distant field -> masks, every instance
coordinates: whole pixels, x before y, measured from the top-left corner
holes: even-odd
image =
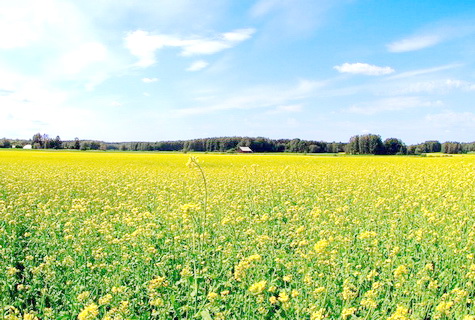
[[[0,151],[0,314],[5,319],[367,319],[475,319],[475,156],[437,157],[355,157],[287,155],[198,155],[199,167],[184,154],[77,152]]]

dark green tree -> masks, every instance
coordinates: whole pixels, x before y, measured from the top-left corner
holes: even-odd
[[[385,153],[389,155],[401,154],[405,154],[407,153],[407,149],[405,145],[400,139],[394,138],[387,138],[384,142]]]

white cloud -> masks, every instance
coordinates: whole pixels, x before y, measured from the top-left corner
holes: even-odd
[[[67,74],[78,74],[91,65],[100,62],[106,61],[108,57],[108,51],[106,47],[102,44],[97,42],[90,42],[86,43],[83,43],[73,50],[70,51],[63,55],[60,61],[62,68],[63,72]]]
[[[258,0],[250,10],[251,17],[265,22],[263,28],[269,37],[278,38],[288,36],[304,35],[308,34],[324,23],[328,16],[327,13],[331,8],[344,2],[340,0],[274,0]]]
[[[429,47],[433,46],[441,42],[442,42],[443,38],[438,35],[425,35],[421,36],[414,36],[397,41],[394,42],[387,45],[388,51],[397,53],[402,52],[414,51],[423,49]]]
[[[295,106],[295,102],[308,98],[320,88],[326,85],[326,83],[306,80],[301,80],[297,85],[289,88],[269,87],[256,87],[227,98],[218,98],[213,100],[219,100],[214,103],[207,101],[206,106],[179,109],[175,111],[174,115],[178,117],[213,113],[228,110],[245,110],[261,108],[277,108],[272,111],[278,110],[283,111],[287,108],[287,112],[297,112],[299,107]]]
[[[440,113],[427,115],[425,118],[430,124],[439,127],[453,127],[457,128],[464,127],[469,127],[472,129],[475,124],[475,114],[471,112],[456,112],[449,110]]]
[[[163,46],[160,42],[160,38],[157,36],[151,36],[147,31],[138,30],[130,33],[129,32],[125,38],[125,47],[129,50],[132,55],[136,56],[140,60],[134,65],[141,67],[147,67],[155,64],[155,51]]]
[[[197,71],[201,70],[205,68],[209,65],[209,63],[203,60],[199,60],[194,62],[185,70],[190,71]]]
[[[453,79],[447,79],[443,80],[424,81],[411,83],[404,83],[400,85],[392,92],[395,94],[404,94],[427,93],[446,94],[453,90],[471,91],[475,91],[475,84],[470,82],[461,80]]]
[[[0,49],[8,49],[11,53],[0,61],[13,70],[17,70],[24,75],[34,77],[46,87],[54,82],[57,87],[64,87],[74,82],[75,89],[81,86],[87,90],[91,90],[100,83],[109,78],[111,74],[118,73],[124,69],[125,65],[118,53],[107,49],[90,14],[81,10],[80,3],[68,0],[46,0],[42,1],[26,0],[0,1]],[[27,52],[31,53],[31,59],[21,55],[16,56],[16,52]]]
[[[239,29],[231,32],[227,32],[222,34],[222,38],[226,41],[233,42],[239,42],[244,41],[250,38],[255,31],[255,29],[249,28],[245,29]]]
[[[439,107],[444,105],[440,100],[434,101],[423,100],[419,97],[390,97],[368,103],[354,105],[344,111],[351,113],[367,115],[371,115],[383,112],[393,111],[397,111],[414,108],[427,107]]]
[[[142,82],[147,83],[151,83],[159,81],[159,79],[157,78],[149,78],[145,77],[147,78],[142,78]]]
[[[421,30],[412,35],[388,44],[386,46],[389,52],[393,52],[397,53],[415,51],[431,47],[448,40],[464,37],[472,34],[475,32],[475,28],[472,20],[466,20],[460,19],[458,20],[450,20],[426,26]]]
[[[69,134],[73,136],[78,133],[86,122],[93,118],[88,111],[73,107],[69,102],[71,95],[66,91],[55,89],[32,77],[26,77],[16,73],[10,73],[6,70],[0,70],[0,88],[4,88],[4,83],[8,82],[9,94],[0,95],[0,105],[9,107],[0,114],[0,126],[4,135],[13,138],[27,138],[36,132],[44,132],[52,134]]]
[[[135,56],[140,60],[135,65],[141,67],[147,67],[155,64],[155,52],[165,47],[176,47],[181,49],[181,56],[205,55],[214,54],[233,47],[241,42],[250,38],[256,29],[248,28],[246,29],[240,29],[225,33],[219,34],[214,37],[191,37],[187,38],[176,36],[161,34],[154,34],[141,30],[128,33],[125,38],[125,47]]]
[[[426,74],[433,73],[445,70],[456,68],[462,66],[462,64],[447,64],[449,65],[445,65],[431,68],[421,69],[414,70],[400,73],[392,76],[387,79],[399,79],[412,77]]]
[[[377,76],[389,74],[393,73],[395,70],[390,67],[381,67],[364,63],[345,63],[339,66],[336,66],[333,68],[342,73],[360,74],[364,75]]]

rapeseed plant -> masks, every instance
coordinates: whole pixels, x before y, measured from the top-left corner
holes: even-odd
[[[315,157],[311,156],[203,155],[190,161],[191,170],[185,166],[188,156],[180,154],[0,151],[0,319],[303,319],[413,319],[475,319],[475,216],[475,157]]]

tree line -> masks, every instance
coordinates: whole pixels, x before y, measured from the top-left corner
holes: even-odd
[[[117,150],[126,151],[159,151],[196,152],[236,152],[239,147],[249,147],[255,152],[329,153],[345,152],[349,154],[398,155],[413,155],[436,152],[452,154],[475,152],[475,142],[466,143],[454,142],[441,142],[433,140],[408,146],[399,138],[388,138],[383,141],[380,136],[375,134],[355,135],[346,143],[296,139],[272,139],[261,137],[225,137],[205,138],[186,140],[150,142],[107,142],[92,140],[81,140],[77,137],[73,140],[62,141],[59,136],[52,138],[46,134],[36,133],[30,140],[20,140],[0,139],[0,148],[22,147],[29,144],[35,149]]]

